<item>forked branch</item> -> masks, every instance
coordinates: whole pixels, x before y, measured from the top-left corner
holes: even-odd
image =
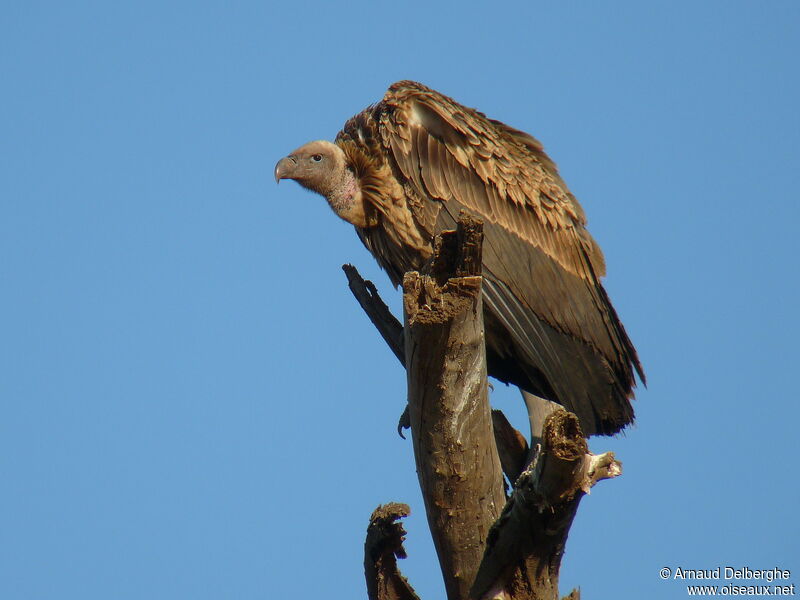
[[[591,455],[576,416],[559,408],[544,420],[541,443],[536,445],[529,465],[527,442],[497,410],[493,418],[488,401],[480,269],[482,232],[481,222],[462,216],[458,231],[441,233],[434,246],[434,257],[425,273],[409,272],[404,279],[404,328],[380,299],[373,285],[360,277],[353,266],[344,266],[352,292],[389,346],[407,370],[409,411],[417,470],[428,517],[449,600],[518,599],[557,600],[559,570],[567,536],[580,501],[598,481],[621,474],[621,466],[612,453]],[[370,600],[415,600],[416,595],[397,569],[396,558],[406,557],[401,543],[405,533],[396,519],[409,513],[406,505],[391,504],[377,509],[371,520],[365,554],[365,569]],[[515,486],[507,503],[503,488],[503,469]],[[580,591],[573,591],[568,598],[578,600]]]
[[[590,453],[576,416],[562,409],[553,413],[545,420],[542,445],[531,463],[516,482],[512,495],[492,529],[484,557],[471,592],[471,597],[476,599],[501,598],[525,600],[556,600],[558,596],[558,580],[561,561],[568,533],[581,499],[598,481],[620,475],[623,467],[611,453],[596,455]]]

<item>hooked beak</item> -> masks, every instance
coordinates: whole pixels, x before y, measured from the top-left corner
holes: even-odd
[[[276,183],[279,183],[281,179],[290,178],[293,170],[297,162],[297,158],[291,155],[281,159],[275,166],[274,174]]]

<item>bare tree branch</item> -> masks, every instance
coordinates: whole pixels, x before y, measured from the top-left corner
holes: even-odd
[[[501,410],[493,409],[492,416],[495,439],[503,471],[512,485],[523,471],[528,461],[529,446],[524,436],[512,426]]]
[[[621,475],[621,466],[612,453],[594,455],[590,453],[576,416],[561,409],[550,414],[544,422],[543,444],[532,463],[517,480],[513,494],[493,528],[487,543],[486,551],[472,590],[472,596],[477,599],[492,598],[512,598],[516,600],[557,600],[560,564],[569,530],[581,499],[597,481]]]
[[[371,321],[388,345],[403,366],[405,366],[405,352],[403,336],[403,326],[392,313],[380,297],[374,285],[371,281],[363,279],[355,267],[350,264],[346,264],[341,267],[347,276],[349,288]]]
[[[353,294],[401,363],[407,368],[409,403],[400,425],[411,425],[418,476],[449,600],[473,599],[557,600],[559,571],[567,536],[581,499],[599,480],[621,475],[621,466],[612,453],[591,455],[576,416],[553,403],[522,393],[530,409],[534,444],[529,448],[523,435],[511,426],[500,411],[490,412],[487,395],[486,365],[481,296],[481,222],[460,216],[458,232],[445,232],[434,241],[434,257],[426,267],[428,275],[412,272],[404,277],[404,328],[388,309],[371,282],[363,280],[352,265],[343,265]],[[397,568],[396,559],[406,557],[401,543],[405,534],[397,519],[408,514],[407,505],[389,504],[374,511],[365,546],[365,571],[370,600],[419,600]],[[514,485],[512,496],[505,502],[502,471]],[[563,600],[580,600],[580,590],[575,590]]]
[[[354,296],[371,321],[400,362],[405,368],[405,350],[402,324],[397,320],[380,297],[372,281],[363,279],[357,269],[352,264],[346,264],[341,267],[347,276],[349,287]],[[411,428],[407,405],[398,421],[397,432],[404,439],[403,429]]]
[[[406,533],[398,519],[408,516],[410,512],[408,505],[397,503],[390,503],[378,507],[371,516],[365,543],[364,567],[369,600],[420,600],[413,589],[397,567],[397,559],[407,558],[403,543]]]

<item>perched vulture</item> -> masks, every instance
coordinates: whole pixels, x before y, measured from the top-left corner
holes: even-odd
[[[484,221],[483,264],[486,348],[489,375],[562,405],[579,416],[585,434],[614,434],[633,421],[634,369],[644,383],[644,375],[636,353],[599,279],[605,275],[604,255],[588,231],[583,210],[536,139],[413,81],[401,81],[390,86],[382,101],[349,119],[334,141],[311,141],[277,162],[275,180],[290,179],[325,197],[335,213],[354,226],[359,237],[397,287],[406,271],[419,270],[431,254],[434,234],[454,227],[461,209]]]

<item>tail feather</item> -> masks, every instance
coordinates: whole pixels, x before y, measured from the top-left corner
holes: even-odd
[[[605,358],[588,344],[556,329],[537,317],[532,311],[517,300],[504,284],[493,279],[485,273],[484,286],[484,301],[491,316],[489,327],[496,318],[499,331],[491,331],[487,325],[487,344],[490,372],[503,382],[512,383],[533,394],[558,403],[578,416],[585,434],[590,435],[598,434],[609,435],[616,433],[634,420],[634,412],[629,399],[630,391],[619,379]]]

